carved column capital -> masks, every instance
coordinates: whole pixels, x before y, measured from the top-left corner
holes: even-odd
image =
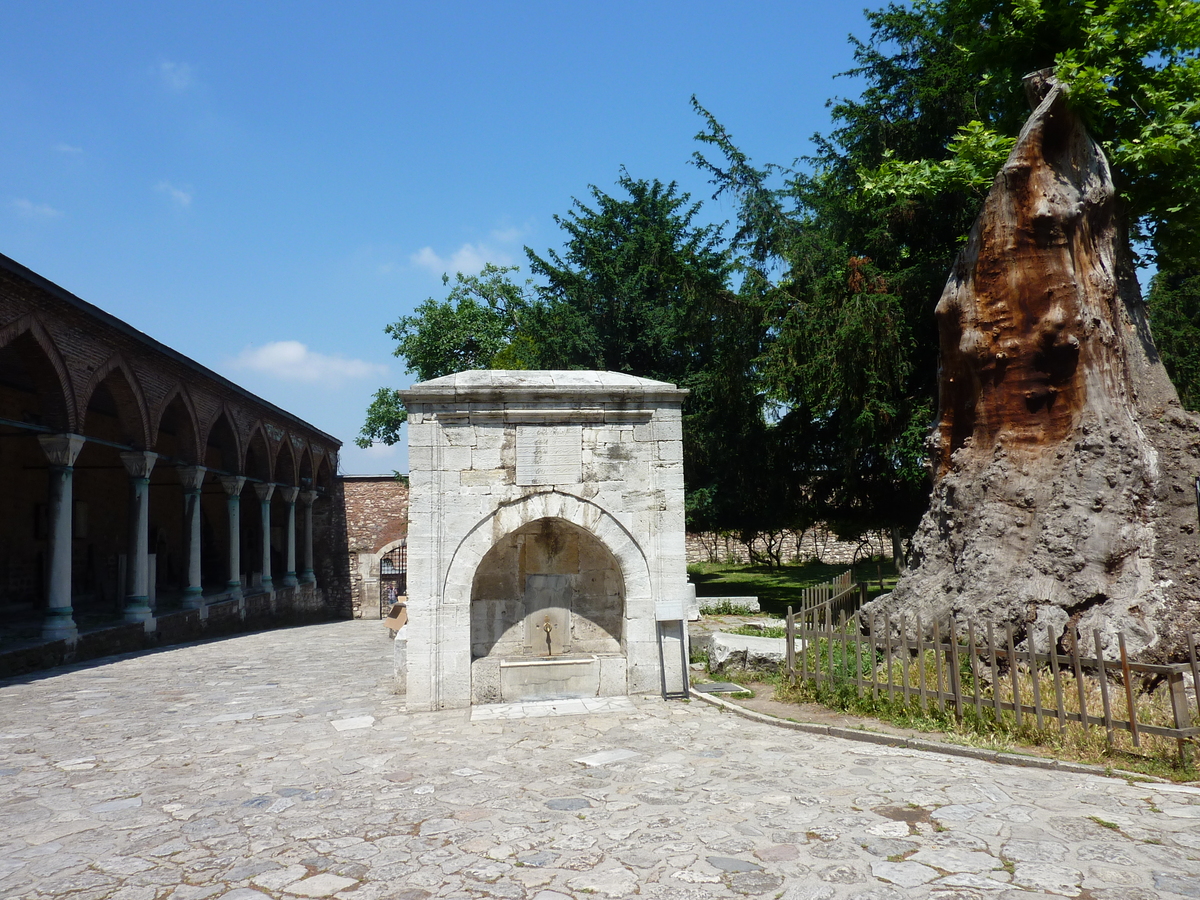
[[[307,507],[311,507],[317,496],[316,491],[309,490],[311,491],[304,491],[300,492],[299,497],[303,505]]]
[[[149,451],[126,451],[119,455],[131,479],[148,479],[158,457],[156,453]]]
[[[188,467],[178,467],[176,470],[181,483],[186,493],[195,493],[201,490],[207,471],[206,467],[198,466],[192,466]]]
[[[293,504],[296,502],[298,494],[300,493],[299,488],[287,486],[280,486],[279,490],[281,496],[285,503],[289,504]]]
[[[231,497],[239,496],[243,489],[246,479],[242,476],[219,476],[218,480],[225,491]]]
[[[44,434],[37,437],[49,461],[52,466],[72,467],[86,440],[83,436],[72,434]]]
[[[265,503],[270,500],[276,486],[274,483],[255,483],[253,486],[255,492],[260,500]]]

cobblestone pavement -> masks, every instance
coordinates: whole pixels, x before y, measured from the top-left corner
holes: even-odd
[[[711,898],[750,896],[804,900],[917,898],[1014,900],[1051,895],[1136,900],[1200,897],[1200,790],[1016,767],[802,734],[742,719],[705,704],[642,698],[581,714],[471,720],[468,711],[408,715],[387,686],[389,645],[379,623],[359,621],[261,633],[0,684],[0,897],[261,900],[265,898],[524,898],[538,900],[590,897]]]

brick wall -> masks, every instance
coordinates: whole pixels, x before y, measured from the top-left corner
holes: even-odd
[[[347,558],[343,549],[347,546],[347,520],[341,479],[335,479],[328,497],[319,498],[314,504],[314,570],[318,585],[322,588],[328,612],[338,618],[350,618],[355,616],[353,598],[352,567],[347,564]]]
[[[398,480],[392,475],[373,476],[344,476],[340,481],[344,496],[351,605],[355,618],[375,618],[379,613],[378,553],[407,536],[409,496],[407,483]]]

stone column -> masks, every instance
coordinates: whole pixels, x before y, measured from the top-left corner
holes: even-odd
[[[218,480],[227,494],[227,501],[229,532],[228,558],[229,562],[229,578],[227,582],[227,588],[231,596],[240,600],[242,596],[240,564],[240,497],[246,479],[241,476],[220,476]]]
[[[294,487],[280,487],[281,495],[286,504],[287,511],[285,544],[286,568],[283,584],[286,587],[295,587],[298,583],[296,568],[296,514],[295,505],[300,488]]]
[[[148,564],[149,492],[150,475],[158,455],[149,451],[130,451],[119,454],[130,479],[130,498],[124,617],[126,622],[145,622],[153,616],[149,604]]]
[[[303,583],[314,583],[316,579],[313,567],[313,508],[317,493],[313,491],[300,492],[300,499],[305,508],[305,517],[303,551],[303,567],[298,580]]]
[[[184,489],[185,501],[185,530],[184,539],[187,563],[187,580],[181,605],[186,609],[199,609],[202,605],[201,539],[201,496],[203,482],[207,471],[203,466],[179,467],[177,471]]]
[[[263,590],[270,592],[273,588],[271,569],[270,501],[274,491],[275,485],[271,483],[255,483],[254,489],[260,501],[260,507],[262,538],[261,547],[262,562],[261,583]]]
[[[86,439],[74,434],[56,435],[39,435],[39,441],[50,463],[47,509],[47,528],[49,575],[47,589],[47,607],[42,636],[46,640],[74,640],[79,633],[73,619],[72,594],[73,464]]]

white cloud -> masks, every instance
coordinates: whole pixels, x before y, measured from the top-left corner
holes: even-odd
[[[155,186],[155,190],[168,196],[179,206],[183,208],[189,208],[192,201],[193,197],[191,186],[184,188],[177,187],[166,181],[161,181]]]
[[[520,240],[528,232],[528,228],[509,227],[502,229],[496,229],[491,232],[491,238],[495,241],[502,243],[511,244]]]
[[[427,269],[437,275],[461,273],[469,275],[479,273],[488,262],[498,265],[511,265],[514,258],[507,252],[482,244],[465,243],[447,257],[440,256],[428,245],[410,256],[410,262],[414,265]]]
[[[159,64],[158,73],[162,84],[170,90],[177,92],[183,92],[195,85],[196,81],[194,71],[188,63],[178,63],[164,60]]]
[[[362,454],[370,458],[392,460],[399,460],[401,450],[397,446],[376,443],[366,448],[361,448]]]
[[[58,143],[53,148],[56,152],[68,154],[79,154],[84,153],[83,148],[63,143]]]
[[[22,217],[46,221],[60,217],[62,212],[44,203],[35,203],[27,199],[13,199],[11,205]]]
[[[311,350],[303,343],[292,340],[270,342],[260,347],[247,347],[232,361],[233,367],[258,372],[281,380],[308,383],[323,383],[329,386],[338,386],[346,381],[374,377],[381,377],[387,374],[387,366],[354,359],[326,355]]]

